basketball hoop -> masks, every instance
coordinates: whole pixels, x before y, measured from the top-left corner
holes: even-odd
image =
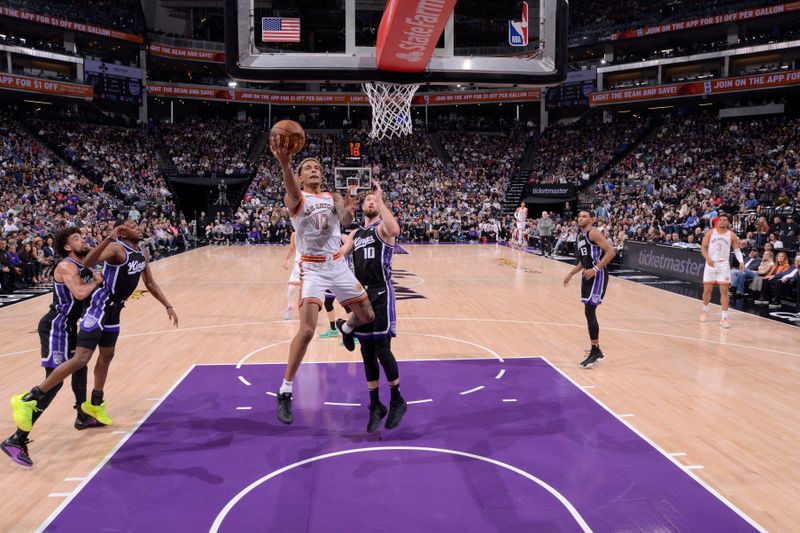
[[[369,137],[378,140],[412,134],[412,122],[410,108],[413,97],[420,86],[419,84],[397,84],[380,82],[364,83],[363,88],[367,95],[373,111],[372,128]]]

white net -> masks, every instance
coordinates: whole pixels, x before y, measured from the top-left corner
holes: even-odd
[[[412,123],[410,107],[413,97],[420,85],[416,84],[397,84],[377,82],[363,84],[363,88],[367,95],[373,111],[371,138],[379,139],[390,138],[410,134],[412,130]]]

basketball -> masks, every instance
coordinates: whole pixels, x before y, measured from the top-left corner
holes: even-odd
[[[294,155],[301,151],[305,144],[306,137],[303,128],[297,122],[290,120],[281,120],[273,125],[270,132],[270,136],[279,136],[282,143],[288,137],[290,146],[290,150],[293,156]]]

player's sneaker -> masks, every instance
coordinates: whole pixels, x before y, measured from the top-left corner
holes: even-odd
[[[708,313],[705,311],[703,311],[700,316],[699,321],[699,322],[704,323],[708,321]]]
[[[339,331],[336,329],[329,329],[325,331],[321,333],[320,332],[319,338],[323,339],[334,338],[339,336]]]
[[[342,319],[337,319],[336,324],[337,328],[342,335],[342,343],[347,350],[352,352],[355,348],[355,339],[352,333],[348,334],[343,331],[342,326],[347,322]]]
[[[29,455],[27,444],[32,442],[26,438],[21,440],[16,434],[10,437],[0,444],[0,450],[10,457],[13,462],[21,466],[28,468],[33,467],[33,462]]]
[[[74,427],[78,430],[82,430],[92,428],[97,428],[105,426],[92,416],[85,413],[81,411],[78,411],[74,424]]]
[[[26,432],[31,432],[33,423],[32,417],[37,404],[36,400],[24,401],[22,399],[26,394],[19,394],[11,397],[10,404],[12,409],[13,417],[15,423],[19,429]]]
[[[724,329],[730,329],[731,327],[728,320],[726,319],[722,319],[720,322],[720,327]]]
[[[91,401],[86,401],[81,404],[81,411],[86,414],[96,419],[100,423],[106,426],[112,425],[112,421],[106,411],[106,401],[104,401],[99,405],[94,405],[89,402]]]
[[[398,401],[390,401],[390,406],[385,426],[386,429],[393,429],[398,426],[407,410],[407,404],[404,400]]]
[[[287,307],[286,311],[285,311],[283,319],[288,321],[289,320],[292,318],[293,308],[291,307]]]
[[[281,393],[277,395],[277,417],[279,421],[285,424],[292,424],[293,420],[292,401],[292,393]]]
[[[590,368],[594,366],[601,360],[605,357],[603,353],[598,347],[593,346],[589,352],[586,358],[580,363],[580,367],[585,368]]]
[[[377,430],[379,426],[382,419],[387,415],[388,409],[381,402],[376,405],[369,405],[369,419],[367,429],[367,433],[372,433]]]

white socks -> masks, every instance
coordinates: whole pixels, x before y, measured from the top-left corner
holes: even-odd
[[[709,310],[709,305],[703,305],[703,312],[706,312],[706,314]]]
[[[728,318],[728,312],[726,311],[722,311],[721,314],[721,319],[723,320],[727,320]]]
[[[344,333],[349,334],[353,332],[354,328],[350,326],[348,322],[345,322],[342,326],[341,328]]]
[[[292,392],[292,383],[291,381],[287,381],[284,379],[280,388],[279,389],[279,394],[289,393],[290,395]]]

